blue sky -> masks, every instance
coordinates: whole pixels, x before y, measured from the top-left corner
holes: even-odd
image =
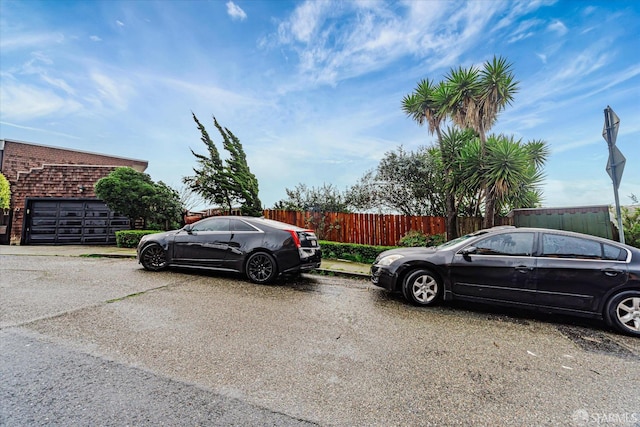
[[[544,139],[553,151],[545,169],[544,206],[579,206],[615,203],[612,183],[605,170],[609,151],[602,135],[605,109],[609,104],[621,119],[617,145],[627,160],[619,192],[621,204],[631,204],[630,194],[640,195],[640,2],[630,0],[588,1],[314,1],[149,1],[24,1],[0,0],[0,138],[147,160],[150,177],[179,189],[182,177],[191,174],[196,161],[190,150],[207,153],[191,115],[192,110],[219,142],[211,116],[238,136],[247,154],[249,166],[259,180],[261,199],[266,208],[286,197],[285,188],[332,184],[343,191],[376,165],[386,152],[402,146],[409,151],[435,142],[433,137],[402,113],[401,100],[425,77],[440,81],[452,67],[479,65],[496,55],[508,58],[521,85],[512,105],[501,114],[492,132],[510,134],[525,140]]]

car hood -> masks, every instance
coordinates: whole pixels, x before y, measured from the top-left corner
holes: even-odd
[[[178,233],[181,230],[170,230],[172,231],[168,231],[159,233],[148,234],[144,236],[141,240],[148,241],[159,241],[164,240]]]
[[[406,256],[418,256],[436,253],[438,251],[437,247],[408,247],[404,248],[397,248],[385,251],[380,254],[377,258],[381,258],[385,256],[396,254],[400,254]]]

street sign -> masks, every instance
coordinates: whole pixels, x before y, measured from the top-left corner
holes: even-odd
[[[616,190],[619,188],[626,160],[624,156],[617,147],[614,146],[611,151],[606,168],[607,172],[616,186]],[[615,176],[613,173],[615,170]]]
[[[609,107],[605,111],[605,122],[602,133],[603,137],[607,143],[613,146],[616,142],[619,126],[620,120],[614,111]],[[609,139],[607,125],[607,118],[609,123],[610,129],[610,141]]]
[[[608,105],[604,111],[605,119],[603,132],[603,136],[608,145],[609,153],[609,158],[606,170],[612,180],[613,185],[619,234],[620,242],[625,244],[625,239],[618,193],[618,191],[626,159],[615,145],[620,121],[619,117],[615,113]]]

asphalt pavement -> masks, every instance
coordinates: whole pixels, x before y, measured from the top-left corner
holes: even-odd
[[[145,272],[130,256],[112,248],[75,252],[69,247],[1,247],[0,254],[0,426],[102,425],[106,426],[241,425],[406,426],[410,425],[589,426],[594,425],[638,426],[640,422],[640,397],[634,385],[640,383],[640,340],[613,333],[599,323],[478,307],[472,304],[446,304],[428,309],[415,307],[364,280],[307,274],[269,286],[256,286],[234,275],[173,270],[160,273]]]
[[[114,246],[70,245],[0,245],[0,255],[18,255],[41,256],[66,256],[128,258],[136,258],[136,250],[132,248],[122,248]],[[357,278],[368,279],[370,266],[369,264],[357,263],[346,260],[332,259],[322,259],[321,268],[317,270],[318,273],[330,275],[336,275]]]

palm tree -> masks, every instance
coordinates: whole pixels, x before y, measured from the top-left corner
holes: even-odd
[[[514,94],[518,91],[518,83],[515,79],[511,69],[512,65],[503,58],[494,56],[492,60],[485,63],[482,70],[473,67],[452,69],[446,77],[446,84],[454,95],[449,98],[446,107],[455,124],[463,128],[473,129],[479,137],[481,153],[485,154],[487,138],[486,134],[494,124],[500,112],[512,102]],[[484,228],[493,227],[495,218],[495,194],[486,190]]]
[[[529,158],[528,169],[524,174],[524,179],[520,184],[511,188],[509,193],[504,199],[500,201],[498,208],[504,213],[512,209],[521,208],[532,208],[540,205],[542,199],[542,194],[539,187],[545,177],[541,170],[549,156],[550,152],[545,142],[541,140],[534,140],[528,142],[522,146]]]
[[[488,198],[488,193],[498,206],[504,211],[516,208],[533,207],[540,202],[541,196],[539,187],[544,177],[541,170],[549,154],[545,141],[532,141],[525,144],[511,136],[497,135],[490,135],[485,144],[484,155],[479,137],[465,145],[459,152],[458,163],[464,185],[462,187],[477,194],[477,201]]]
[[[445,101],[449,98],[451,93],[448,87],[442,82],[437,84],[433,81],[428,79],[423,79],[412,93],[403,97],[402,106],[403,111],[421,126],[427,124],[430,135],[436,134],[443,162],[443,169],[445,189],[446,231],[448,239],[452,239],[457,237],[457,212],[454,195],[451,183],[452,179],[451,169],[449,168],[450,162],[444,161],[448,157],[443,148],[441,125],[448,115],[449,110],[446,106]]]

